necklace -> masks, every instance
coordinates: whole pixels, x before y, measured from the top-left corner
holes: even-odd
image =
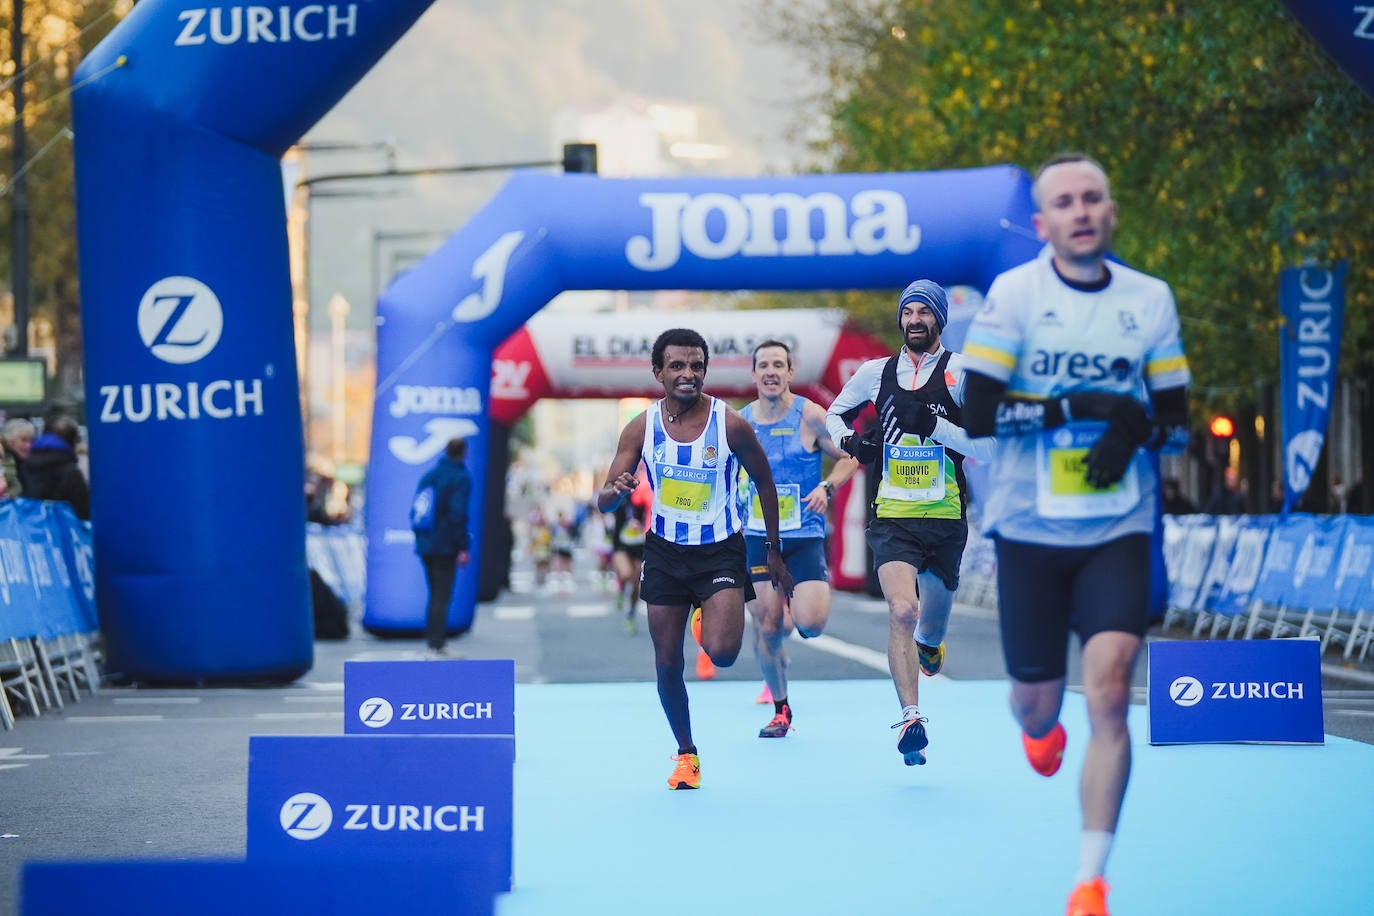
[[[681,409],[676,413],[668,414],[667,417],[668,422],[676,422],[684,415],[691,412],[701,400],[701,396],[699,395],[691,404],[685,408]]]

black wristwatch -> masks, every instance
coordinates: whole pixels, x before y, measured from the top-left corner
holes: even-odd
[[[826,491],[828,498],[833,498],[834,490],[834,484],[828,480],[821,480],[820,486]]]
[[[776,552],[780,553],[780,545],[770,540],[764,540],[763,545],[765,552]]]

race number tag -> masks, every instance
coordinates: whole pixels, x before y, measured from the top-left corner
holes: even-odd
[[[660,486],[657,494],[662,515],[667,519],[693,524],[710,523],[715,517],[715,481],[718,474],[714,470],[692,468],[669,464],[658,464],[656,468]]]
[[[780,531],[797,530],[801,528],[801,507],[800,484],[781,484],[776,486],[778,503]],[[751,487],[750,511],[746,527],[751,531],[766,531],[761,504],[756,488]]]
[[[937,442],[924,445],[885,444],[883,456],[884,473],[878,496],[882,498],[906,501],[934,502],[942,500],[945,494],[945,447]]]
[[[1037,444],[1037,510],[1042,517],[1067,519],[1104,517],[1124,514],[1134,508],[1139,499],[1139,484],[1136,466],[1132,463],[1121,481],[1105,489],[1094,488],[1086,480],[1086,458],[1092,446],[1106,429],[1107,424],[1102,422],[1078,422],[1042,433]]]

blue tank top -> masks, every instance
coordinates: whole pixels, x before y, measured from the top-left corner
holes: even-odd
[[[788,413],[777,422],[766,424],[758,422],[753,416],[753,402],[742,409],[741,413],[754,429],[768,459],[778,493],[780,532],[783,538],[823,538],[826,530],[825,515],[808,510],[802,499],[820,483],[822,451],[808,452],[804,447],[802,433],[802,418],[807,399],[794,394],[794,402]],[[760,536],[766,533],[756,490],[751,479],[748,490],[749,504],[746,508],[746,534]]]

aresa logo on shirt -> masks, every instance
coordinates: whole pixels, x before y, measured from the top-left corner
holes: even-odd
[[[1034,376],[1064,378],[1079,381],[1101,381],[1109,378],[1119,382],[1131,378],[1135,364],[1127,357],[1108,354],[1091,354],[1075,351],[1053,351],[1038,349],[1032,355],[1029,366],[1029,373]]]
[[[264,383],[262,378],[247,379],[212,379],[182,383],[169,381],[99,386],[101,400],[100,423],[217,419],[264,414]],[[142,295],[136,319],[139,338],[152,356],[171,365],[189,365],[206,358],[216,347],[223,332],[224,314],[219,298],[208,286],[193,277],[171,275],[156,282]],[[269,365],[264,373],[271,377],[273,368]]]

